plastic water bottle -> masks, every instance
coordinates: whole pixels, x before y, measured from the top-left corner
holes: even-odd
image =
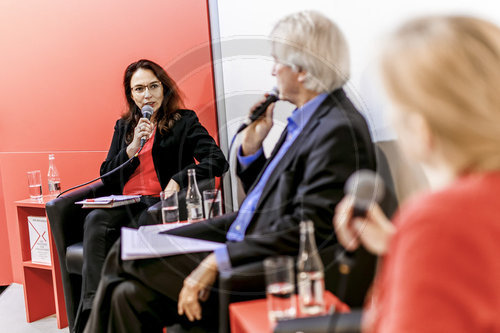
[[[311,316],[323,314],[325,312],[324,289],[324,268],[316,246],[314,232],[314,226],[312,221],[307,221],[300,224],[300,242],[299,255],[297,261],[297,274],[299,306],[300,311],[303,316]]]
[[[54,154],[49,154],[49,162],[48,179],[48,183],[49,195],[54,196],[56,196],[61,193],[61,190],[60,179],[58,171],[55,165],[55,159]]]
[[[204,219],[203,213],[202,198],[196,182],[196,174],[195,169],[188,169],[188,187],[186,195],[186,204],[187,208],[188,222],[196,222]]]

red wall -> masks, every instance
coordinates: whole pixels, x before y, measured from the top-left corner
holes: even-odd
[[[99,166],[109,146],[115,121],[126,108],[121,85],[123,72],[128,64],[141,58],[148,58],[164,66],[178,83],[186,98],[186,106],[196,110],[202,122],[213,135],[217,136],[213,80],[209,42],[208,10],[206,0],[171,1],[163,0],[89,0],[85,1],[69,0],[40,1],[36,0],[2,0],[0,4],[0,47],[1,51],[0,110],[2,116],[0,122],[0,284],[22,281],[20,249],[16,212],[13,202],[28,197],[26,171],[40,169],[43,177],[43,191],[47,194],[48,153],[54,153],[64,189],[98,176]]]

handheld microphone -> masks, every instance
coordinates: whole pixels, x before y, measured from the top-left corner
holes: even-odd
[[[355,172],[349,177],[344,187],[344,192],[352,196],[354,200],[353,207],[353,217],[365,217],[368,210],[373,203],[380,203],[384,197],[385,193],[385,185],[383,179],[378,174],[371,170],[363,169]],[[349,251],[343,250],[339,256],[340,264],[339,268],[342,274],[348,274],[354,263],[354,253]]]
[[[385,195],[385,185],[383,180],[378,174],[371,170],[365,169],[354,172],[351,176],[350,176],[345,185],[344,190],[345,193],[351,195],[354,199],[354,206],[353,217],[364,217],[370,206],[374,203],[380,203]]]
[[[264,101],[254,110],[245,123],[243,123],[237,131],[236,134],[240,133],[242,131],[252,123],[256,121],[258,119],[264,114],[267,109],[269,105],[279,100],[279,92],[276,86],[270,92],[269,90],[268,95],[265,101]]]
[[[352,196],[354,200],[353,207],[353,217],[365,217],[368,210],[373,203],[380,203],[385,195],[385,185],[383,180],[378,174],[371,170],[363,169],[355,172],[349,177],[344,186],[344,192]],[[347,251],[343,248],[342,251],[336,255],[339,261],[339,272],[341,273],[336,294],[339,299],[344,300],[348,282],[348,276],[354,263],[354,252]],[[337,312],[330,317],[327,332],[331,332],[336,331],[336,327],[339,319],[339,313]]]
[[[143,118],[150,119],[154,111],[152,107],[149,105],[144,105],[141,110],[142,116]],[[147,140],[144,136],[141,140],[140,147],[142,148],[146,142]]]

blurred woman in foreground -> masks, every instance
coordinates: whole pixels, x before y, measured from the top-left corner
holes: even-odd
[[[491,23],[476,18],[451,16],[423,18],[407,23],[394,34],[382,55],[381,72],[386,90],[394,105],[394,121],[405,149],[439,177],[440,189],[414,199],[404,205],[391,224],[375,204],[369,211],[366,218],[352,218],[352,201],[348,196],[338,205],[334,221],[339,240],[350,251],[362,244],[369,250],[380,255],[385,255],[363,323],[365,331],[382,332],[500,332],[500,318],[497,313],[500,306],[500,215],[500,93],[500,29]]]

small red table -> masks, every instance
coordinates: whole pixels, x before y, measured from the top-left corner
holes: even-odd
[[[232,333],[240,333],[271,332],[272,328],[267,315],[267,303],[266,299],[259,299],[250,301],[240,302],[230,304],[229,308],[230,318],[230,327]],[[330,309],[332,305],[335,306],[336,311],[343,313],[350,312],[349,307],[330,292],[326,290],[325,294],[326,310]],[[296,313],[299,313],[298,308]]]
[[[50,225],[47,225],[51,264],[49,265],[43,265],[31,261],[31,248],[29,236],[28,216],[46,217],[45,204],[55,198],[50,196],[44,196],[42,200],[28,199],[17,201],[16,202],[20,239],[23,274],[23,286],[25,299],[26,315],[27,322],[32,322],[56,313],[57,325],[59,329],[68,326],[64,295],[60,272],[60,268],[58,256],[55,244],[50,230]]]

